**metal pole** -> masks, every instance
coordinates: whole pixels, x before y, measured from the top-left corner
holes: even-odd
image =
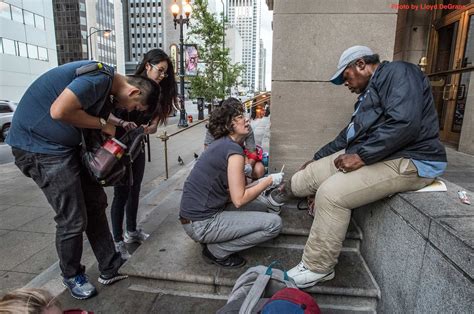
[[[91,33],[93,27],[90,27],[89,32],[89,42],[90,56],[89,54],[90,58],[88,59],[93,60],[92,44],[92,34],[94,33]]]
[[[180,95],[181,93],[180,101],[181,105],[180,112],[180,119],[178,125],[180,127],[187,127],[188,125],[186,120],[185,101],[185,94],[184,77],[185,73],[184,68],[184,37],[183,30],[184,26],[183,25],[184,21],[182,16],[181,14],[179,18],[180,32]]]

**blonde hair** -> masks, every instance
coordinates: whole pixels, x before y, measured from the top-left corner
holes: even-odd
[[[61,308],[60,302],[47,291],[40,289],[33,289],[21,288],[8,293],[0,299],[0,314],[41,314],[45,310],[55,306]]]

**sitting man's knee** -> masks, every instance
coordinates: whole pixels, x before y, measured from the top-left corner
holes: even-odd
[[[282,221],[281,217],[275,214],[268,214],[270,218],[269,217],[268,229],[267,229],[270,234],[277,235],[279,234],[282,228]]]

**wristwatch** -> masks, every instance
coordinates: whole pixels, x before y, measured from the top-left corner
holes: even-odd
[[[106,126],[107,122],[105,119],[101,118],[99,118],[100,126],[102,130],[105,126]]]

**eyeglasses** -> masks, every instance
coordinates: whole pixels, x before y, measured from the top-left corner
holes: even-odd
[[[235,121],[239,121],[246,118],[245,117],[244,115],[239,115],[237,116],[236,116],[232,119]]]
[[[156,69],[159,75],[160,76],[164,78],[168,77],[168,74],[163,71],[160,69],[156,67],[156,65],[150,63],[151,67],[155,69],[155,71]]]

